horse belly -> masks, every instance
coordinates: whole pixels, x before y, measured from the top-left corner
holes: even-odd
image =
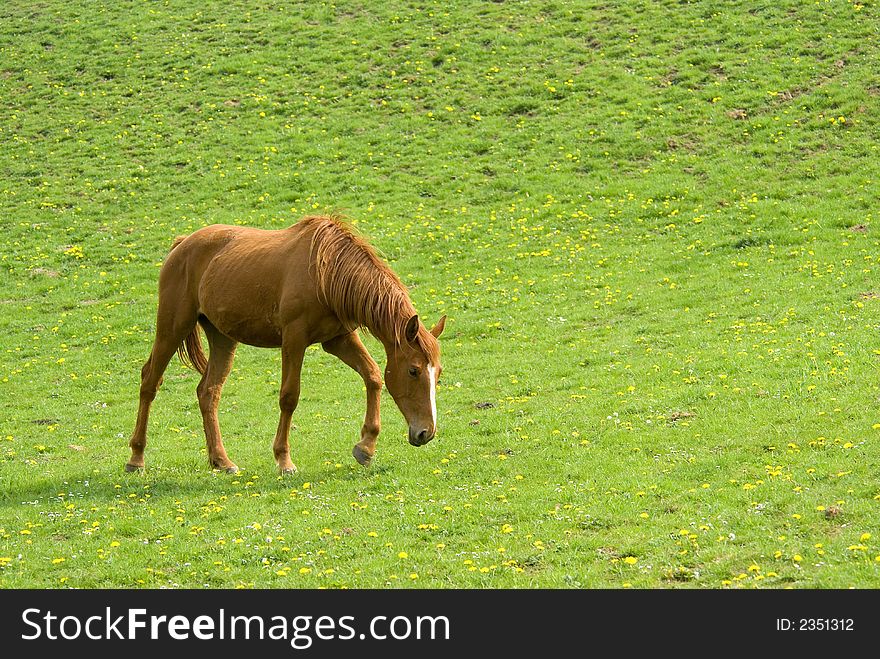
[[[256,276],[253,269],[243,269],[238,273],[225,269],[215,268],[213,263],[204,274],[199,290],[200,312],[220,331],[238,342],[261,347],[277,347],[281,345],[281,325],[278,315],[278,293],[276,288],[269,283],[273,279]]]
[[[222,333],[239,342],[259,347],[281,347],[281,330],[277,325],[267,319],[245,314],[237,313],[227,307],[219,306],[215,308],[204,309],[203,314]]]

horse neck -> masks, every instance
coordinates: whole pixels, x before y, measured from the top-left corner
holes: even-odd
[[[364,327],[387,346],[395,346],[401,344],[406,321],[416,313],[406,288],[393,272],[380,260],[369,246],[335,221],[325,218],[312,218],[315,227],[312,243],[317,275],[317,285],[319,296],[345,326],[353,330],[358,327]]]
[[[364,327],[384,345],[388,354],[405,340],[403,334],[407,322],[416,312],[405,287],[392,273],[379,270],[368,274],[363,272],[354,276],[365,277],[363,281],[355,283],[349,288],[349,292],[357,291],[357,295],[347,295],[345,302],[336,312],[346,325]]]
[[[372,308],[381,311],[372,319],[372,322],[364,325],[370,333],[382,343],[389,357],[405,340],[403,334],[407,321],[416,313],[406,289],[399,283],[389,278],[388,287],[384,293],[376,291],[373,298],[367,302]]]

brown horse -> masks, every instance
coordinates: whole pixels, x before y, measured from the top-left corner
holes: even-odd
[[[239,342],[260,347],[280,347],[282,352],[282,381],[279,400],[281,413],[273,445],[275,459],[282,474],[297,471],[290,458],[289,435],[291,419],[299,398],[301,369],[306,348],[316,342],[360,374],[366,386],[367,408],[360,436],[351,453],[362,466],[371,463],[380,429],[380,394],[382,386],[381,371],[360,340],[357,328],[365,328],[383,344],[387,357],[385,384],[409,425],[409,442],[416,447],[428,443],[436,433],[436,387],[441,372],[439,338],[445,324],[445,315],[430,332],[421,324],[404,285],[367,243],[336,217],[307,217],[285,230],[269,230],[213,224],[176,240],[160,272],[156,334],[151,353],[141,372],[140,399],[136,425],[130,441],[131,457],[125,467],[128,472],[143,468],[149,410],[174,352],[203,375],[196,390],[203,419],[209,462],[215,468],[235,473],[238,469],[224,450],[217,417],[219,399]],[[209,358],[202,352],[199,325],[209,342]]]

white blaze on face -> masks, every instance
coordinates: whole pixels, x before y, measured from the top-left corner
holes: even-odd
[[[436,406],[436,367],[430,365],[427,370],[428,370],[430,385],[430,398],[432,414],[432,423],[436,432],[437,413]]]

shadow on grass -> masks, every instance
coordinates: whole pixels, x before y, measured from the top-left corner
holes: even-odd
[[[357,465],[341,468],[323,465],[317,468],[282,476],[264,469],[242,470],[234,475],[209,469],[202,463],[187,462],[167,466],[160,464],[132,473],[125,472],[120,464],[118,470],[99,470],[84,468],[77,471],[70,471],[55,478],[43,476],[26,482],[19,473],[15,482],[0,478],[0,507],[37,504],[64,499],[85,502],[105,503],[124,496],[149,494],[152,498],[172,497],[191,499],[211,498],[238,492],[280,493],[295,489],[302,490],[305,485],[320,484],[321,489],[333,483],[361,482],[368,484],[396,471],[393,464],[375,464],[365,468]]]

